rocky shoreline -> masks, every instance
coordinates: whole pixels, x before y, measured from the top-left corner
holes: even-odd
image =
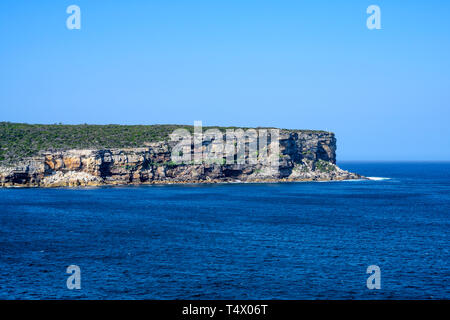
[[[336,181],[362,179],[366,177],[340,169],[336,164],[336,140],[333,133],[318,131],[305,131],[285,130],[280,133],[278,163],[277,170],[263,162],[239,164],[229,164],[219,161],[215,163],[173,163],[171,154],[176,142],[166,141],[151,143],[141,148],[130,148],[87,150],[44,151],[37,156],[26,158],[13,165],[0,165],[0,187],[67,187],[90,186],[125,185],[216,183],[238,182],[265,183],[310,181]],[[207,143],[201,146],[203,150],[208,147]]]

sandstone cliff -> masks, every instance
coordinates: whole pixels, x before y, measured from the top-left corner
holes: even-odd
[[[336,166],[336,140],[333,133],[318,131],[306,131],[282,130],[280,134],[279,147],[279,169],[275,171],[263,163],[249,164],[227,164],[223,161],[197,164],[193,163],[176,164],[171,159],[171,152],[176,142],[165,141],[149,143],[144,147],[136,148],[98,149],[54,151],[42,152],[38,155],[24,159],[17,163],[0,166],[0,186],[35,186],[48,187],[71,186],[88,186],[130,184],[181,183],[248,182],[303,181],[319,181],[353,179],[363,178],[356,174],[342,170]]]

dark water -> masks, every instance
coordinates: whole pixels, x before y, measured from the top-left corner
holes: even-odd
[[[76,298],[109,299],[319,299],[329,298],[387,299],[450,298],[450,220],[450,163],[344,163],[340,166],[368,176],[390,177],[390,180],[375,181],[316,183],[209,185],[193,186],[156,186],[77,189],[0,189],[0,299]],[[81,268],[81,290],[69,290],[66,286],[66,267],[73,264]],[[368,265],[378,265],[381,269],[381,290],[369,290],[366,286]]]

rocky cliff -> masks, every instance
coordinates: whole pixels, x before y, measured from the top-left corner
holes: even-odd
[[[187,183],[300,181],[319,181],[353,179],[360,179],[359,175],[342,170],[336,166],[336,140],[333,133],[318,131],[307,131],[281,130],[279,137],[278,169],[274,170],[266,164],[261,162],[250,164],[229,164],[222,161],[195,163],[174,163],[171,158],[171,153],[176,143],[169,140],[149,143],[145,147],[133,148],[95,149],[55,151],[44,151],[35,156],[25,158],[16,163],[0,165],[0,186],[33,186],[48,187],[71,186],[90,186],[128,184]],[[206,142],[201,146],[203,150],[209,146]],[[248,157],[248,152],[244,155]]]

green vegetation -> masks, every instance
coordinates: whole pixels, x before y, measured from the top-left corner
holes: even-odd
[[[336,170],[335,166],[334,166],[328,162],[322,160],[318,160],[315,165],[317,170],[323,172],[331,172]]]
[[[175,167],[179,165],[179,164],[173,161],[170,161],[165,163],[168,167]]]
[[[6,162],[19,160],[29,156],[37,155],[40,151],[51,150],[85,149],[94,148],[114,148],[141,147],[148,143],[157,141],[167,139],[168,135],[178,128],[185,128],[192,131],[192,127],[175,125],[66,125],[50,125],[28,124],[0,122],[0,161]]]
[[[92,125],[85,124],[77,125],[52,124],[52,125],[0,122],[0,162],[5,163],[16,162],[26,157],[38,155],[42,151],[54,151],[74,149],[130,148],[135,147],[143,147],[147,144],[153,142],[167,140],[169,136],[175,129],[184,128],[193,133],[193,126],[183,125]],[[227,129],[238,129],[238,127],[203,127],[203,131],[212,128],[217,128],[224,132]],[[320,131],[302,130],[296,130],[294,131],[313,132],[318,132]]]

